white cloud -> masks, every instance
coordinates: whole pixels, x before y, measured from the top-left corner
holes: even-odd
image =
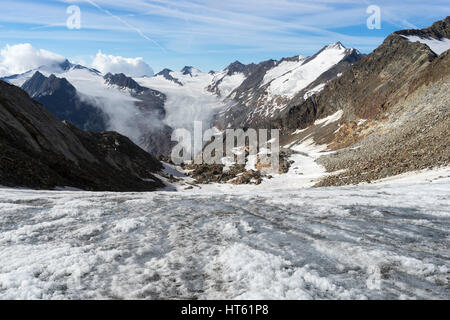
[[[123,73],[129,76],[134,77],[149,76],[153,76],[154,73],[151,67],[140,57],[136,58],[126,58],[119,56],[107,55],[99,51],[93,61],[92,66],[93,67],[104,73],[112,72],[113,74],[118,73]]]
[[[43,66],[53,67],[65,61],[64,57],[46,50],[40,49],[36,49],[29,43],[11,45],[6,45],[0,52],[0,75],[3,76],[21,73],[25,72],[29,70]]]

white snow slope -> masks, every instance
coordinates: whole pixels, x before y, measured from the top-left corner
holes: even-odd
[[[226,98],[245,81],[246,77],[243,73],[235,73],[231,75],[228,75],[228,69],[224,69],[226,70],[213,74],[213,79],[210,85],[213,87],[217,85],[218,93],[221,97]]]
[[[407,184],[396,179],[373,185],[335,188],[301,189],[293,187],[275,191],[266,188],[232,191],[207,189],[178,192],[124,193],[55,192],[0,189],[0,299],[192,299],[433,299],[449,299],[450,180],[448,170],[438,174],[446,176],[430,181],[410,178]]]
[[[312,60],[308,62],[304,59],[300,59],[299,62],[284,62],[267,73],[263,84],[271,83],[268,89],[271,94],[276,95],[284,96],[292,98],[296,94],[316,80],[318,77],[341,61],[345,56],[347,49],[341,45],[336,43],[328,46]],[[282,76],[275,77],[280,74]]]
[[[444,38],[443,38],[439,40],[431,38],[423,38],[416,36],[403,36],[406,38],[411,42],[419,42],[427,45],[432,51],[438,55],[440,55],[448,50],[450,50],[450,39]]]

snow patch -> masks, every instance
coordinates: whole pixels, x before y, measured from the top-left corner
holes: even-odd
[[[314,125],[319,126],[317,125],[326,126],[335,122],[339,121],[342,117],[344,113],[344,111],[343,110],[339,110],[334,114],[322,119],[316,120],[314,124]]]
[[[419,42],[425,44],[434,52],[438,55],[440,55],[450,49],[450,39],[446,38],[443,38],[439,40],[432,38],[422,38],[418,36],[403,36],[411,42]]]
[[[304,96],[304,100],[306,100],[310,97],[320,92],[325,88],[326,84],[327,83],[323,83],[319,85],[308,91]]]

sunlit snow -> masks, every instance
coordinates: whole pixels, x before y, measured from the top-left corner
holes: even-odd
[[[438,55],[440,55],[450,49],[450,39],[444,38],[443,38],[439,40],[432,38],[423,38],[416,36],[404,36],[411,42],[418,42],[426,44],[430,49]]]
[[[345,57],[346,49],[342,46],[338,44],[334,44],[329,46],[310,61],[306,60],[301,60],[295,64],[291,62],[284,62],[270,72],[266,81],[274,77],[274,75],[283,74],[283,75],[273,80],[269,86],[269,90],[272,94],[291,97],[305,88],[318,78],[322,74],[337,64]],[[279,68],[282,70],[277,70]]]

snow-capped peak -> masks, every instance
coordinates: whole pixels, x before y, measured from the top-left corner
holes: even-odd
[[[238,61],[236,61],[234,62],[228,66],[225,70],[229,76],[230,75],[237,73],[244,73],[244,72],[246,66],[240,62]]]
[[[198,69],[197,69],[191,66],[186,66],[180,71],[183,75],[198,76],[196,75],[203,73]]]
[[[331,49],[346,50],[346,48],[341,42],[338,42],[331,44],[325,47],[325,49]]]

